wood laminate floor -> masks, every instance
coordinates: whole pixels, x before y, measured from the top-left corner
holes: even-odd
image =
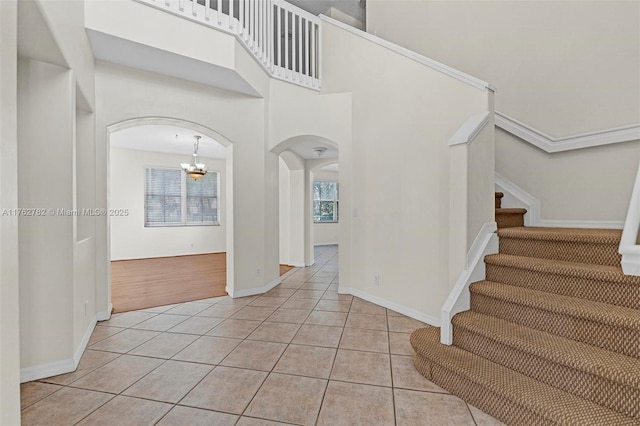
[[[116,313],[149,308],[226,295],[226,253],[207,254],[117,261],[111,261],[112,289],[112,304]]]
[[[118,313],[222,296],[226,295],[226,253],[213,253],[209,254],[115,261],[111,261],[112,275],[112,302],[114,309],[114,313]],[[280,265],[280,275],[284,274],[294,267],[286,265]]]

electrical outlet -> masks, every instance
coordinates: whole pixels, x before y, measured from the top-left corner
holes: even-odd
[[[374,278],[373,283],[375,286],[379,286],[380,284],[380,277],[377,273],[375,276],[374,274]]]
[[[261,276],[261,270],[262,269],[258,268],[256,270],[256,276],[259,277]]]
[[[191,243],[190,246],[190,248],[194,248],[194,243]]]

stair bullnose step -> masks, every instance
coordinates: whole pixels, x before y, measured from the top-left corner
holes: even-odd
[[[544,423],[564,425],[637,425],[637,421],[607,408],[565,392],[454,346],[446,346],[439,343],[439,329],[428,328],[415,330],[411,336],[411,343],[416,351],[416,358],[423,358],[429,361],[415,365],[430,365],[429,375],[434,383],[465,399],[492,415],[510,424],[526,424],[532,422],[525,419],[537,419]],[[487,403],[484,395],[493,399]],[[499,402],[509,402],[507,406]]]
[[[471,284],[470,288],[471,294],[476,293],[512,302],[519,305],[524,305],[559,313],[583,319],[591,320],[613,326],[636,330],[640,333],[640,310],[629,308],[549,293],[490,281],[481,281]]]
[[[536,258],[498,253],[485,257],[486,271],[486,280],[543,291],[556,294],[576,297],[640,310],[640,277],[624,275],[620,267],[572,262],[557,260]]]
[[[640,310],[550,293],[488,281],[474,282],[470,287],[472,311],[492,316],[539,330],[554,334],[636,358],[640,358]]]
[[[583,278],[620,283],[636,284],[640,286],[640,277],[635,276],[625,275],[620,267],[604,265],[598,265],[549,259],[545,259],[513,255],[499,253],[486,256],[484,260],[486,264],[496,265],[528,270],[558,275],[566,275],[574,277]]]
[[[453,318],[454,330],[454,345],[455,343],[455,330],[459,327],[508,347],[531,354],[539,358],[593,375],[626,386],[640,390],[640,360],[583,343],[500,319],[471,311],[467,311],[457,315]]]

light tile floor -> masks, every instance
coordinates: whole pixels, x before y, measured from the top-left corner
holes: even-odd
[[[355,297],[337,294],[338,259],[336,246],[316,247],[316,266],[289,271],[279,286],[264,295],[235,299],[222,297],[113,315],[110,320],[97,325],[76,372],[23,384],[21,393],[23,425],[238,425],[242,426],[290,424],[309,425],[499,425],[496,420],[428,381],[413,368],[409,333],[424,324],[395,312]]]

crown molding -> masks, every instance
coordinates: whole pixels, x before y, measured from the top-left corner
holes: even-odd
[[[640,140],[640,123],[626,126],[601,130],[593,132],[585,133],[559,138],[554,138],[519,121],[499,111],[495,111],[495,125],[512,134],[526,141],[548,153],[552,153],[586,148],[625,142]]]

